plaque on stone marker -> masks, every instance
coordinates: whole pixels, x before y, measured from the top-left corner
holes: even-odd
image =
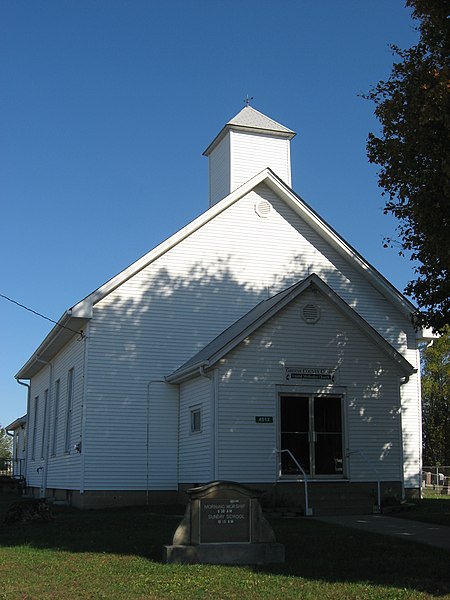
[[[266,564],[284,561],[284,546],[276,542],[274,532],[264,516],[258,499],[261,493],[236,482],[226,481],[215,481],[187,490],[189,501],[185,514],[174,534],[171,545],[164,545],[163,556],[166,562],[217,564]]]
[[[238,499],[222,499],[200,500],[200,543],[225,543],[229,542],[242,543],[250,543],[250,523],[249,502],[249,498],[240,498]]]

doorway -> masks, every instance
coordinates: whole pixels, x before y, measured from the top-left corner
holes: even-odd
[[[310,477],[343,477],[343,451],[342,396],[323,394],[325,395],[280,395],[280,450],[289,450],[306,474]],[[280,471],[281,476],[291,476],[302,475],[295,462],[287,452],[282,452],[281,457]]]

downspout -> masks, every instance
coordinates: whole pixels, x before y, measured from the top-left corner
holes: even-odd
[[[30,411],[31,389],[31,384],[20,381],[20,379],[16,379],[17,383],[27,388],[27,399],[26,416],[27,414],[26,436],[25,457],[24,472],[25,484],[27,480],[27,466],[28,462],[29,434],[29,423]]]
[[[43,493],[42,498],[46,496],[48,472],[49,449],[50,431],[50,416],[52,404],[52,395],[53,373],[53,364],[49,361],[42,360],[36,354],[35,360],[50,367],[48,395],[47,401],[46,412],[45,416],[46,420],[43,425],[44,426],[43,435],[46,434],[44,458],[44,463],[41,486]]]

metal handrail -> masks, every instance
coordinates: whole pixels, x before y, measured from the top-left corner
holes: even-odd
[[[309,506],[308,495],[308,480],[305,472],[290,450],[288,449],[279,449],[275,448],[274,451],[280,454],[284,452],[288,454],[291,458],[297,467],[301,472],[304,478],[305,498],[305,516],[312,516],[312,510]]]

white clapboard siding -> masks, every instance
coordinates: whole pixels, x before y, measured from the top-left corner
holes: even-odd
[[[209,156],[210,207],[256,175],[268,167],[287,184],[291,186],[290,145],[290,141],[284,137],[278,137],[266,134],[235,131],[228,131]]]
[[[291,182],[290,155],[290,141],[285,138],[276,137],[269,135],[234,131],[230,131],[231,143],[231,191],[235,190],[241,185],[268,167],[285,182],[290,186]]]
[[[46,488],[79,489],[81,460],[80,453],[75,450],[74,446],[81,441],[82,414],[83,404],[84,360],[84,341],[74,337],[58,354],[52,361],[52,373],[49,365],[44,366],[37,376],[32,379],[31,392],[31,425],[26,429],[30,432],[27,451],[27,484],[31,486],[40,486],[45,472],[44,463],[48,460]],[[74,380],[69,447],[69,452],[65,451],[66,435],[67,395],[68,371],[74,369]],[[38,424],[36,434],[35,461],[31,459],[33,442],[35,411],[35,397],[39,395]],[[60,381],[59,407],[56,432],[54,428],[55,422],[55,392],[57,379]],[[48,396],[46,414],[46,423],[44,428],[44,394],[48,388]],[[42,438],[45,430],[45,443],[44,458],[41,457]],[[56,434],[55,452],[52,456],[53,438]]]
[[[422,454],[421,441],[421,423],[422,419],[421,410],[421,404],[417,399],[421,396],[420,384],[420,380],[418,376],[413,376],[406,384],[401,387],[402,409],[402,423],[405,458],[404,465],[404,474],[405,486],[415,488],[420,487],[421,481],[421,458]],[[413,356],[410,356],[409,361],[413,364]],[[416,359],[416,364],[420,364],[418,355]]]
[[[219,479],[233,478],[243,482],[263,482],[274,481],[276,477],[277,458],[273,451],[278,445],[278,392],[304,393],[321,384],[294,385],[285,381],[283,365],[310,367],[338,367],[338,392],[344,392],[345,447],[352,452],[363,451],[369,462],[376,468],[382,480],[401,481],[401,451],[398,382],[401,373],[397,366],[358,328],[344,316],[324,297],[309,291],[299,297],[243,342],[225,358],[220,366],[218,405],[218,451]],[[349,458],[348,472],[352,481],[372,480],[376,477],[356,453]],[[302,305],[310,302],[320,306],[321,317],[317,324],[306,324],[301,316]],[[255,423],[255,416],[273,416],[273,423]]]
[[[147,436],[147,419],[148,383],[163,379],[262,299],[315,272],[402,352],[412,342],[413,330],[407,319],[378,293],[360,273],[310,228],[265,186],[261,185],[131,278],[95,305],[89,336],[89,364],[86,405],[88,438],[85,442],[85,489],[155,489],[174,489],[177,477],[172,451],[178,444],[173,387],[162,385],[157,394],[152,392],[152,425],[165,435]],[[269,201],[273,208],[265,219],[257,215],[254,205],[262,199]],[[147,456],[151,456],[149,482],[146,474]]]
[[[213,479],[213,441],[212,429],[214,425],[212,411],[212,380],[204,377],[199,377],[180,385],[180,414],[179,445],[179,483],[204,483]],[[201,410],[201,432],[191,432],[191,410],[195,407]]]
[[[230,193],[230,174],[230,136],[228,133],[214,149],[209,156],[209,192],[210,206],[216,203]]]

